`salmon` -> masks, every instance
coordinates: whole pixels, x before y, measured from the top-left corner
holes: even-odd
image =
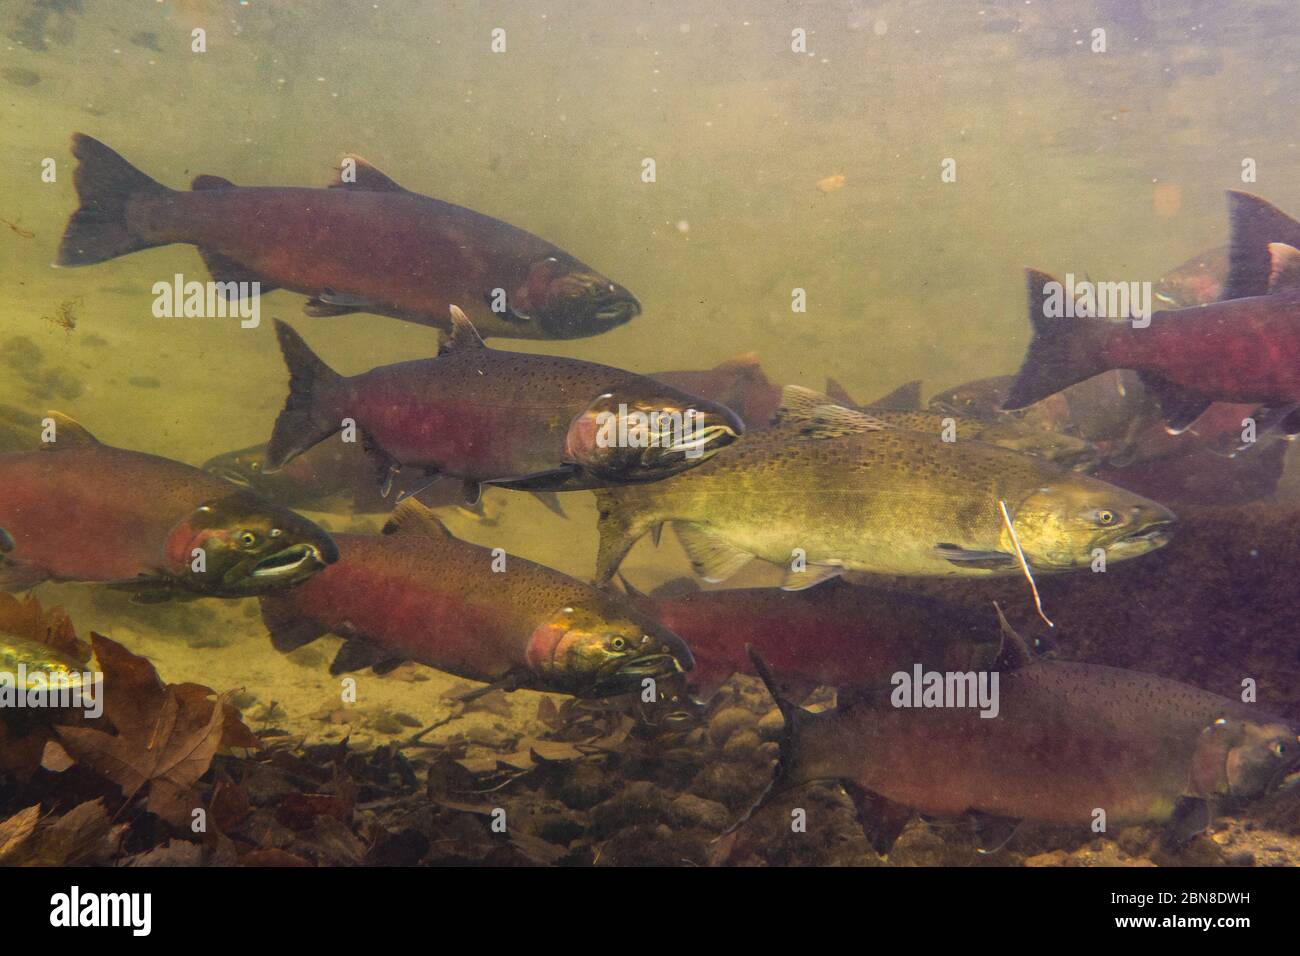
[[[1172,844],[1189,838],[1209,826],[1216,804],[1227,799],[1254,797],[1295,782],[1300,756],[1297,728],[1241,702],[1149,674],[1099,665],[1036,658],[1004,622],[1003,644],[990,672],[997,677],[996,715],[988,719],[972,706],[908,706],[897,681],[832,712],[813,714],[788,702],[762,658],[753,654],[754,664],[786,720],[774,781],[755,806],[760,808],[778,795],[815,780],[842,780],[855,798],[877,850],[886,852],[913,811],[936,817],[975,815],[1006,821],[1008,837],[1021,819],[1070,826],[1090,835],[1100,819],[1109,831],[1129,823],[1165,823]]]
[[[476,501],[482,483],[532,491],[579,490],[613,483],[651,481],[694,467],[743,434],[745,425],[728,408],[687,394],[640,375],[607,366],[562,357],[510,352],[486,347],[465,314],[454,309],[455,330],[438,357],[378,367],[357,376],[343,377],[328,367],[286,323],[275,325],[290,375],[289,395],[273,429],[265,469],[272,471],[354,423],[364,446],[371,454],[382,484],[403,468],[462,480],[467,501]],[[663,415],[663,427],[641,442],[605,441],[599,422],[625,422],[632,414]],[[690,425],[674,431],[673,422]]]
[[[568,339],[601,334],[639,315],[640,305],[628,291],[554,245],[509,224],[468,209],[408,191],[359,157],[345,157],[339,176],[329,188],[241,187],[217,176],[199,175],[188,192],[168,189],[93,138],[77,132],[71,149],[78,162],[75,179],[80,205],[67,226],[56,263],[61,266],[83,266],[169,243],[195,244],[215,281],[233,284],[224,292],[228,298],[239,295],[238,283],[258,282],[261,294],[280,288],[310,296],[304,313],[320,317],[370,312],[447,329],[448,307],[455,302],[470,311],[483,335],[531,339]]]
[[[382,673],[405,661],[415,661],[461,677],[504,688],[550,691],[585,697],[602,697],[643,691],[646,679],[665,680],[690,670],[694,661],[685,643],[671,631],[637,612],[626,600],[519,557],[494,555],[493,551],[455,538],[427,508],[411,498],[399,505],[382,535],[338,535],[341,559],[316,578],[285,594],[265,596],[261,602],[263,618],[276,649],[288,652],[331,632],[347,640],[330,668],[335,675],[369,666]]]
[[[1147,325],[1049,314],[1050,289],[1061,287],[1049,274],[1028,270],[1029,313],[1034,335],[1003,408],[1018,410],[1076,383],[1115,369],[1133,369],[1159,400],[1167,425],[1178,432],[1190,426],[1214,401],[1280,407],[1300,403],[1300,248],[1300,224],[1259,198],[1237,192],[1229,193],[1232,219],[1229,274],[1224,284],[1224,299],[1210,304],[1153,313]]]
[[[643,595],[623,581],[636,607],[680,636],[690,645],[695,663],[688,680],[697,693],[708,699],[733,674],[748,670],[747,646],[752,646],[781,673],[784,684],[800,697],[823,685],[845,692],[886,682],[891,673],[918,660],[936,666],[969,662],[979,651],[997,651],[998,633],[985,616],[938,598],[901,591],[830,581],[813,591],[787,591],[771,588],[740,588],[703,591],[689,579],[681,579]]]
[[[11,543],[0,562],[0,590],[21,591],[47,580],[109,583],[133,592],[140,601],[182,596],[242,597],[296,585],[338,558],[331,536],[311,521],[233,484],[182,463],[102,444],[73,420],[51,412],[56,424],[55,441],[37,450],[0,454],[0,523]]]

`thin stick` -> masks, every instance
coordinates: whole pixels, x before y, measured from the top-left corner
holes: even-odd
[[[1050,627],[1055,627],[1054,623],[1045,614],[1037,587],[1030,570],[1004,500],[999,500],[999,506],[1006,526],[1017,554],[1021,568],[1030,585],[1036,610],[1042,620]]]

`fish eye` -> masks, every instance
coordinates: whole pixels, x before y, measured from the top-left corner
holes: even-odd
[[[1286,748],[1284,742],[1278,741],[1271,745],[1270,749],[1274,756],[1280,758],[1284,756],[1286,752]]]
[[[621,636],[615,636],[610,640],[609,645],[611,649],[617,652],[621,652],[626,648],[627,644],[626,640]]]
[[[257,543],[257,537],[255,533],[249,530],[245,530],[239,534],[238,540],[241,545],[245,547],[251,547]]]
[[[1116,516],[1113,511],[1106,509],[1099,509],[1096,514],[1096,518],[1099,524],[1106,526],[1112,525],[1116,520]]]
[[[250,463],[250,470],[255,472],[259,471],[261,466],[259,461],[254,461]]]

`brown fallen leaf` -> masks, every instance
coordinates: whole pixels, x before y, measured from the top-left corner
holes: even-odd
[[[128,802],[143,789],[148,788],[146,808],[176,826],[187,825],[198,802],[191,791],[207,770],[226,734],[227,715],[224,696],[211,700],[194,685],[164,685],[151,663],[104,636],[92,633],[92,647],[104,676],[104,713],[116,731],[115,735],[88,727],[61,726],[56,729],[65,748],[79,761],[122,788]]]
[[[0,865],[7,865],[22,852],[23,848],[34,832],[40,819],[40,804],[35,804],[0,822]]]

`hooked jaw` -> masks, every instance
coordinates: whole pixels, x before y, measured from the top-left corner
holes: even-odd
[[[260,560],[253,565],[251,576],[255,578],[286,579],[302,579],[321,570],[338,559],[337,546],[330,540],[324,551],[315,544],[302,543],[283,549]]]

